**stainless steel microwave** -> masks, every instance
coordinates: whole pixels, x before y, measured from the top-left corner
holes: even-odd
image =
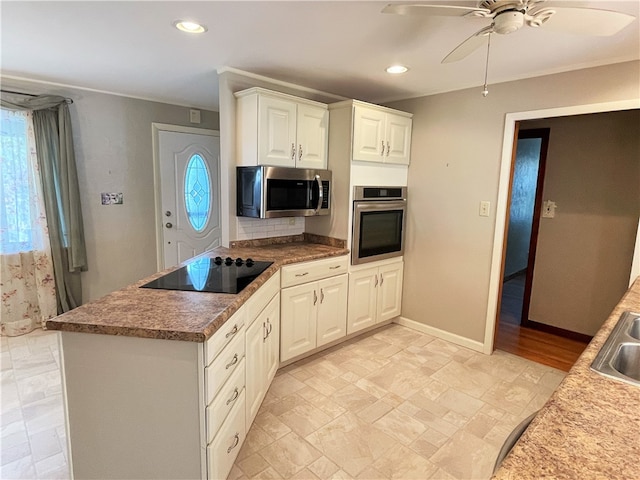
[[[236,212],[237,216],[260,218],[329,215],[331,206],[331,171],[327,170],[261,166],[250,166],[246,167],[236,167],[236,179],[237,191]]]
[[[407,187],[381,187],[355,186],[354,191],[353,215],[352,250],[351,264],[356,265],[403,255],[407,207]]]

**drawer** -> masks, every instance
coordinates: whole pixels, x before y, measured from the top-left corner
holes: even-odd
[[[211,403],[206,407],[207,435],[207,443],[211,442],[229,413],[238,401],[245,388],[245,360],[242,360],[229,379],[224,385]]]
[[[206,403],[209,404],[220,390],[230,376],[239,368],[241,364],[244,366],[243,360],[245,356],[245,329],[241,328],[237,333],[232,340],[216,358],[211,364],[205,368],[205,379]]]
[[[243,306],[232,315],[215,334],[205,342],[205,366],[210,365],[213,360],[223,351],[224,347],[236,337],[237,337],[240,331],[245,324],[246,314],[246,310]]]
[[[347,273],[348,261],[348,256],[340,256],[314,261],[284,266],[281,270],[282,274],[281,279],[281,287],[283,288],[313,281],[345,273]]]
[[[226,479],[241,448],[245,438],[246,433],[245,412],[245,393],[243,391],[231,412],[223,424],[221,429],[207,448],[208,478],[212,480],[222,479]]]
[[[250,325],[271,300],[275,294],[279,292],[280,288],[280,272],[278,271],[248,299],[244,306],[246,310],[246,316]]]

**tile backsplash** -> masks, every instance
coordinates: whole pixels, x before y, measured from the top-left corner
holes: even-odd
[[[259,219],[243,217],[237,217],[238,227],[236,240],[246,240],[284,236],[296,235],[304,233],[305,227],[305,217],[289,217],[281,218]]]

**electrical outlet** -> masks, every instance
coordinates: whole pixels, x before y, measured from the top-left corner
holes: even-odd
[[[488,201],[480,201],[479,215],[485,217],[489,217],[490,213],[490,202]]]

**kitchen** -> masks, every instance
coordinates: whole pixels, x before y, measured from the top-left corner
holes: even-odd
[[[484,342],[493,228],[493,224],[477,216],[477,199],[495,199],[498,191],[497,175],[505,113],[550,109],[575,105],[606,104],[612,109],[619,108],[617,103],[637,99],[637,62],[630,62],[496,85],[491,88],[492,109],[487,111],[477,91],[472,89],[426,97],[408,108],[398,104],[391,107],[414,112],[412,157],[439,159],[433,163],[412,161],[408,185],[411,205],[421,205],[421,214],[429,218],[436,231],[423,231],[426,222],[410,216],[405,268],[403,316],[417,320],[424,318],[435,328],[448,332],[456,339],[477,347]],[[125,148],[133,156],[149,158],[150,141],[133,142],[137,126],[131,125],[131,132],[118,132],[123,112],[137,111],[140,119],[158,106],[136,101],[67,89],[77,98],[83,97],[86,103],[77,102],[79,108],[108,108],[112,113],[114,135],[110,144],[86,145],[86,134],[91,134],[91,123],[79,121],[84,129],[81,149],[88,158],[86,165],[80,166],[87,181],[83,193],[87,199],[90,230],[94,231],[92,259],[97,268],[84,274],[89,280],[88,298],[92,299],[144,277],[155,271],[155,254],[144,247],[131,256],[114,246],[119,224],[135,224],[139,218],[153,218],[152,187],[147,166],[129,166],[120,149]],[[124,191],[134,200],[117,211],[90,205],[95,193],[110,183],[115,186],[125,185]],[[135,247],[154,244],[152,221],[146,219],[141,228],[133,228],[127,232],[127,243]],[[466,276],[452,278],[447,268],[451,265],[464,265]],[[108,262],[122,263],[122,272],[109,273]],[[461,164],[457,170],[447,169],[446,162],[453,166],[467,158],[473,158],[474,162]],[[465,292],[465,303],[450,293],[456,289]],[[458,200],[451,202],[446,192],[459,193]],[[147,121],[139,137],[149,138]],[[451,238],[456,238],[456,251],[449,252]],[[95,153],[96,147],[103,148],[104,156],[98,159]],[[465,131],[467,141],[459,142],[459,131]],[[224,132],[226,120],[221,113],[220,130]],[[456,223],[433,223],[455,217]],[[100,162],[109,159],[110,173]],[[131,169],[134,176],[126,179],[123,173]],[[582,90],[574,87],[587,83],[590,88]],[[112,252],[105,260],[98,252]],[[22,81],[23,88],[35,85]],[[143,193],[138,193],[134,187],[136,182]],[[152,121],[167,121],[159,118],[159,114]]]

